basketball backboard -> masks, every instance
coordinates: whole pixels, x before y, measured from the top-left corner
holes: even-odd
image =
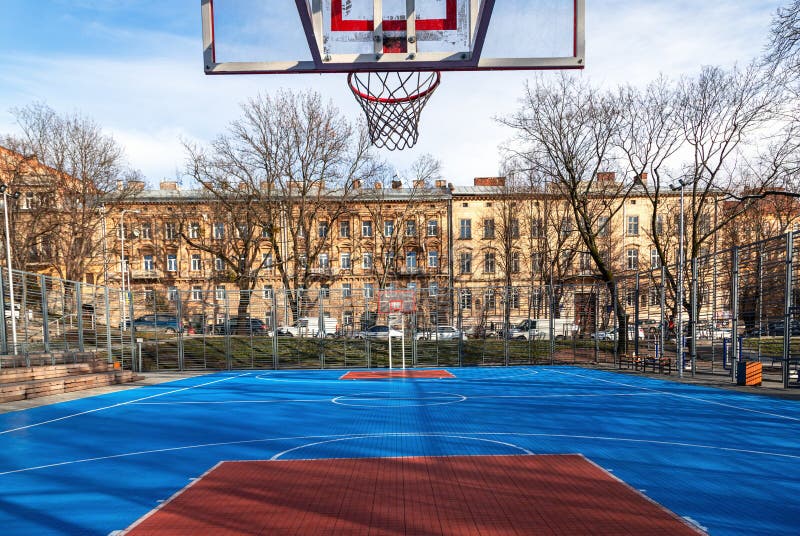
[[[209,74],[425,71],[560,69],[579,69],[584,67],[584,0],[455,0],[201,0],[205,72]]]

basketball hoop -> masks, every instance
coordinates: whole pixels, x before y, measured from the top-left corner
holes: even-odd
[[[418,126],[422,110],[441,81],[441,73],[437,71],[423,72],[352,72],[348,74],[348,85],[366,115],[371,142],[377,147],[392,150],[401,150],[415,146],[418,139]]]
[[[390,314],[395,314],[403,312],[403,300],[390,300],[388,305]]]

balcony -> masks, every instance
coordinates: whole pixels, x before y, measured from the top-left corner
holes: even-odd
[[[130,270],[130,280],[154,280],[159,279],[163,277],[163,273],[159,270],[151,269],[153,270]]]
[[[423,270],[418,267],[403,267],[395,269],[395,274],[401,276],[416,276],[422,274]]]
[[[324,279],[332,277],[334,274],[332,267],[314,267],[309,270],[310,274],[312,278]]]

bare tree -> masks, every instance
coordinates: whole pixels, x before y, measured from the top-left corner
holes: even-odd
[[[369,151],[369,141],[363,129],[357,131],[341,117],[339,111],[315,92],[297,93],[282,91],[273,96],[260,95],[242,104],[242,117],[230,124],[226,133],[216,138],[208,150],[188,145],[188,174],[198,182],[228,215],[230,221],[247,227],[248,242],[238,237],[237,247],[228,246],[225,251],[205,249],[213,254],[225,253],[240,291],[251,291],[257,281],[257,253],[268,255],[284,286],[295,318],[310,306],[308,288],[327,283],[334,275],[325,263],[331,243],[331,224],[347,213],[354,183],[365,182],[378,174],[382,167]],[[240,301],[238,314],[245,315],[250,303]],[[188,242],[199,249],[209,248],[201,242]]]
[[[769,64],[775,67],[783,67],[796,78],[800,73],[800,0],[793,0],[789,5],[777,11],[773,19],[770,34],[770,39],[766,59]]]
[[[24,202],[18,202],[10,208],[21,225],[15,231],[24,258],[19,259],[26,267],[36,259],[38,263],[47,262],[52,270],[65,279],[82,281],[102,257],[102,205],[119,201],[132,194],[132,189],[122,186],[130,180],[140,180],[140,174],[127,167],[122,148],[93,121],[80,115],[60,115],[44,104],[36,103],[25,107],[12,110],[21,133],[6,140],[7,146],[27,158],[27,162],[12,172],[12,184],[24,196]],[[36,247],[39,252],[38,258],[31,255]]]
[[[600,217],[612,217],[621,207],[630,190],[630,185],[614,180],[604,172],[614,167],[613,143],[617,135],[621,113],[617,99],[563,73],[552,83],[540,77],[527,87],[520,109],[510,117],[500,119],[502,123],[516,130],[517,147],[510,149],[512,157],[527,164],[529,169],[543,177],[549,182],[552,193],[562,197],[569,208],[583,246],[594,261],[600,278],[607,286],[614,299],[614,308],[620,328],[619,347],[625,349],[627,326],[623,304],[616,292],[616,275],[598,240]]]
[[[421,232],[425,227],[426,206],[439,198],[440,192],[432,188],[433,184],[441,178],[441,163],[430,155],[426,153],[413,162],[409,170],[402,174],[408,177],[405,181],[397,175],[390,177],[386,174],[379,176],[375,176],[364,184],[364,188],[354,197],[355,205],[364,209],[375,227],[372,237],[361,237],[360,251],[371,255],[374,274],[380,289],[384,288],[399,274],[417,279],[417,275],[422,273],[417,266],[402,265],[401,258],[405,253],[407,261],[409,253],[419,258],[424,252],[423,243],[420,239]]]

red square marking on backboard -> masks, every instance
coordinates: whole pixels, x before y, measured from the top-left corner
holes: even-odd
[[[342,0],[331,0],[331,31],[336,32],[374,31],[374,21],[370,20],[353,20],[343,19]],[[442,19],[416,19],[416,31],[457,30],[457,0],[446,0],[446,18]],[[406,20],[383,20],[383,31],[405,31],[407,24]]]

